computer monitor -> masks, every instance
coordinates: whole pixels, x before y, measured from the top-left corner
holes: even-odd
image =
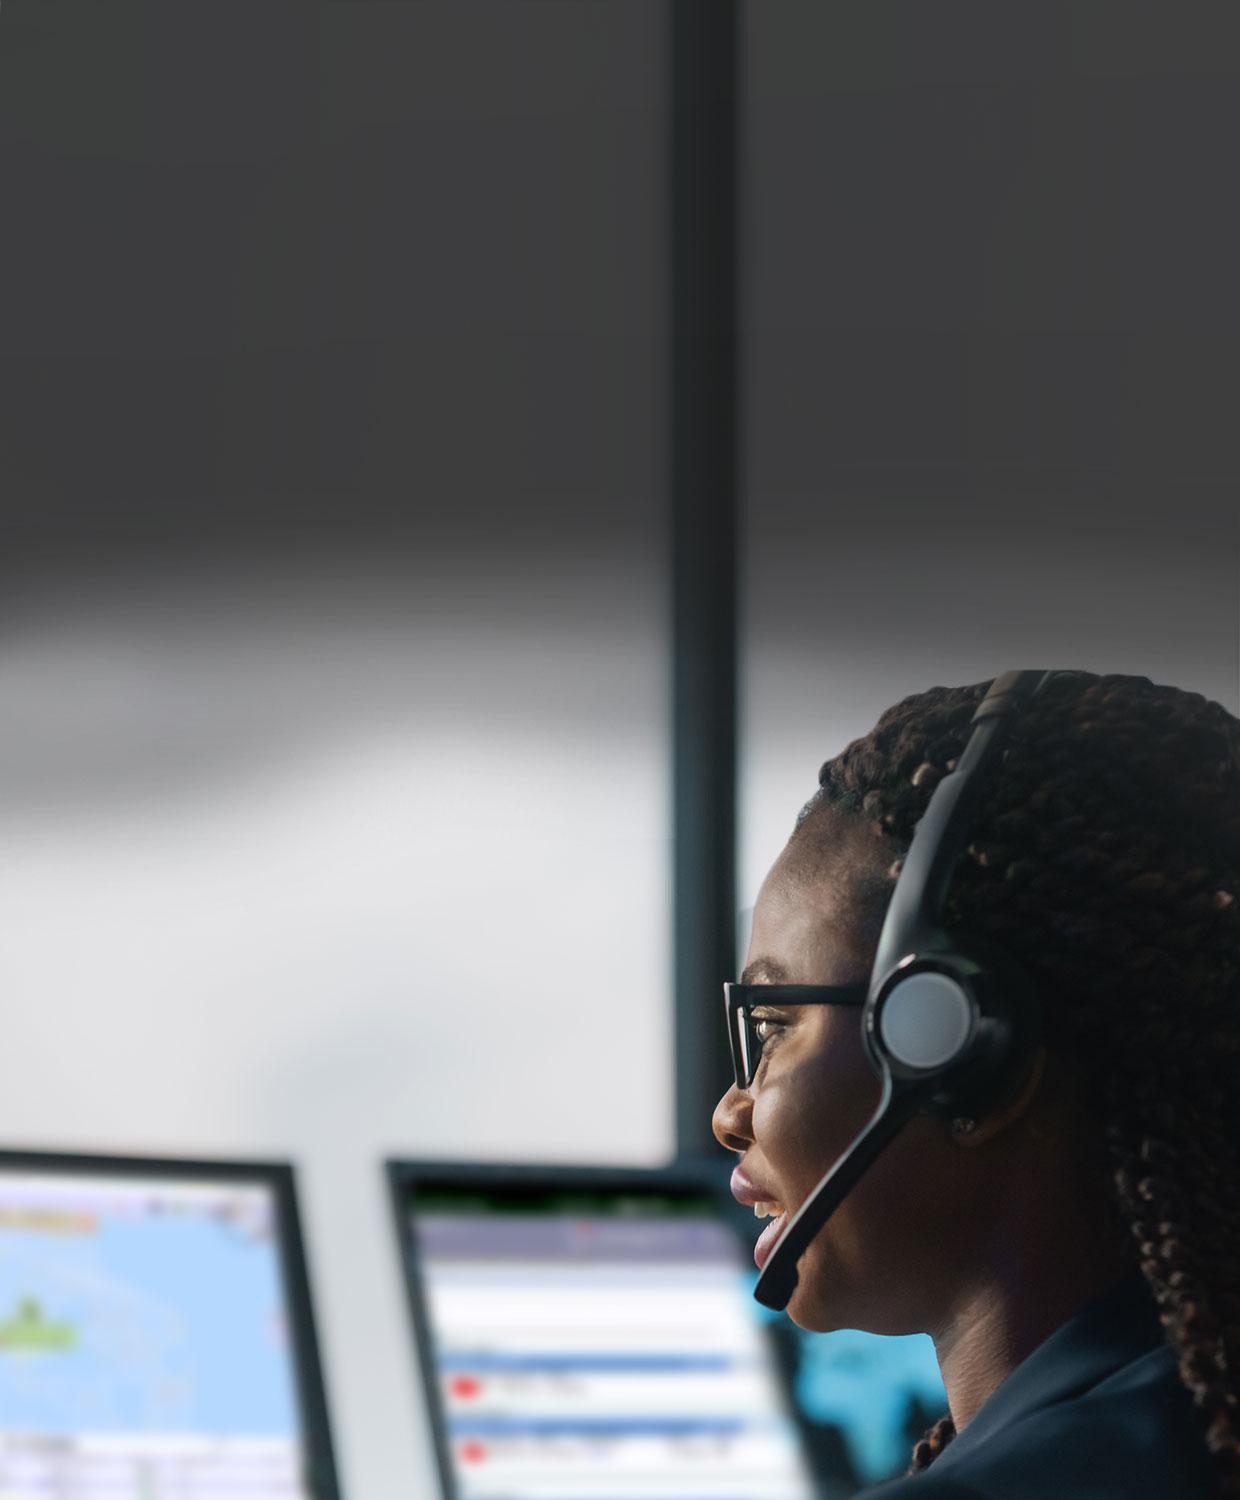
[[[0,1151],[0,1495],[42,1500],[55,1495],[84,1500],[336,1500],[337,1491],[291,1168],[284,1164],[224,1163]]]
[[[714,1181],[695,1169],[638,1170],[463,1165],[389,1162],[399,1235],[444,1491],[449,1500],[690,1500],[810,1500],[817,1492],[771,1339],[752,1296],[755,1267]]]

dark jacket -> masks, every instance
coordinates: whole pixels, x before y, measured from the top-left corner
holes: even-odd
[[[1205,1424],[1179,1380],[1176,1356],[1166,1342],[1155,1303],[1141,1275],[1134,1271],[1050,1335],[999,1385],[960,1433],[924,1471],[865,1490],[856,1500],[1060,1500],[1205,1500],[1218,1494],[1218,1485],[1204,1439]]]

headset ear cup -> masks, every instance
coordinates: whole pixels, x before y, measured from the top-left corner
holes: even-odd
[[[976,1007],[969,988],[955,975],[938,968],[915,967],[889,986],[876,1019],[880,1049],[897,1069],[922,1074],[938,1070],[950,1070],[955,1060],[967,1051],[975,1026]]]
[[[970,940],[967,945],[957,944],[955,952],[967,964],[980,1015],[977,1039],[968,1060],[944,1077],[942,1088],[935,1094],[935,1109],[947,1114],[976,1118],[1019,1090],[1026,1077],[1042,1035],[1042,1018],[1038,993],[1024,968],[1003,950],[991,945]]]

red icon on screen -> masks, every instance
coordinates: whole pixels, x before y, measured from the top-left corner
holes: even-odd
[[[463,1463],[478,1463],[484,1461],[487,1457],[487,1449],[483,1443],[476,1441],[466,1441],[459,1446],[459,1457]]]
[[[476,1377],[468,1375],[461,1375],[453,1378],[450,1383],[449,1389],[452,1396],[464,1400],[475,1398],[481,1393],[481,1383]]]

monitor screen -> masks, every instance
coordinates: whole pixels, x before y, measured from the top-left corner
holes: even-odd
[[[316,1497],[334,1494],[320,1404],[310,1331],[287,1169],[211,1171],[201,1165],[0,1159],[0,1496],[132,1500]]]
[[[608,1182],[605,1174],[556,1179],[438,1176],[394,1163],[392,1171],[445,1487],[462,1500],[689,1500],[809,1500],[815,1491],[771,1343],[752,1297],[753,1267],[745,1245],[723,1218],[717,1193],[655,1174]]]

